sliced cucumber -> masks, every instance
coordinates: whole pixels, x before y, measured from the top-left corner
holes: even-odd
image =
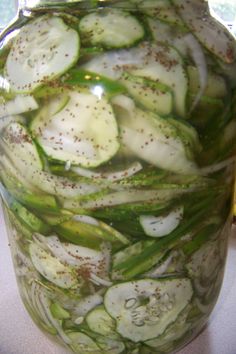
[[[48,210],[55,211],[59,208],[56,200],[54,196],[48,195],[49,194],[40,193],[34,189],[31,185],[26,186],[21,183],[21,181],[12,174],[12,166],[5,156],[2,156],[3,169],[0,172],[1,177],[4,184],[12,196],[18,200],[22,204],[30,208],[36,209],[38,211],[42,211],[44,212]]]
[[[184,26],[184,25],[181,19],[178,15],[173,6],[169,0],[159,0],[155,2],[152,1],[154,0],[135,0],[136,3],[137,1],[137,7],[144,13],[156,19],[157,18],[172,24],[177,25]]]
[[[159,263],[147,272],[145,274],[146,277],[151,278],[159,278],[161,277],[175,274],[176,275],[180,275],[184,273],[183,263],[185,262],[185,259],[183,254],[182,253],[175,250],[166,253]]]
[[[79,284],[77,276],[75,271],[70,267],[65,265],[56,258],[46,251],[36,243],[32,242],[29,247],[29,250],[32,262],[34,266],[41,275],[48,280],[54,284],[61,288],[68,289],[73,287],[77,287]]]
[[[207,96],[202,96],[198,104],[193,111],[191,117],[191,121],[194,125],[195,126],[200,129],[206,130],[206,127],[210,127],[208,126],[215,121],[215,117],[221,115],[225,108],[225,105],[223,100],[218,98],[214,98]],[[195,101],[196,97],[195,95],[190,95],[189,99],[190,101],[190,106],[192,106],[192,103]]]
[[[187,157],[190,161],[193,160],[198,153],[201,152],[202,148],[198,134],[196,129],[191,125],[187,122],[185,121],[172,118],[168,118],[168,122],[173,126],[175,127],[177,135],[178,135],[182,142],[185,148],[185,152]]]
[[[192,254],[189,261],[186,265],[186,269],[187,269],[190,277],[194,279],[199,278],[206,282],[215,276],[215,272],[218,268],[219,264],[221,264],[219,245],[217,241],[209,241],[202,246],[202,247]]]
[[[86,317],[86,321],[90,329],[96,333],[106,336],[110,337],[109,338],[113,337],[113,338],[118,336],[116,333],[116,323],[112,317],[107,313],[104,307],[105,306],[98,306],[88,313]]]
[[[120,78],[125,68],[130,68],[134,66],[142,66],[144,62],[147,52],[146,47],[144,50],[143,46],[141,47],[136,47],[128,49],[122,49],[114,51],[107,51],[104,53],[96,56],[84,64],[80,66],[80,69],[84,69],[98,74],[111,79],[116,80]]]
[[[46,234],[50,231],[50,227],[47,225],[40,219],[34,214],[27,209],[12,197],[4,187],[0,181],[0,191],[1,195],[9,209],[12,211],[17,219],[32,232],[39,232],[46,233]]]
[[[151,241],[144,240],[146,241],[141,240],[143,241],[139,241],[125,248],[120,251],[115,253],[112,258],[113,266],[115,268],[120,264],[127,261],[129,259],[136,255],[140,254],[145,248],[146,246],[150,246],[152,245],[154,241],[150,240]]]
[[[33,141],[26,128],[17,123],[12,123],[7,126],[2,135],[2,141],[0,140],[0,145],[8,156],[9,160],[13,163],[9,165],[8,160],[4,159],[4,165],[7,164],[16,179],[20,181],[25,187],[30,189],[31,192],[40,190],[58,197],[65,198],[76,198],[95,193],[101,190],[102,188],[91,183],[75,182],[63,177],[53,175],[48,172],[42,170],[43,167],[36,146]]]
[[[57,236],[53,236],[45,237],[39,234],[34,234],[34,239],[40,247],[50,251],[51,255],[64,264],[72,267],[76,269],[87,269],[91,272],[99,274],[107,272],[106,266],[107,266],[106,262],[104,258],[104,254],[100,251],[94,250],[90,248],[75,245],[71,243],[65,242],[61,242]]]
[[[172,200],[188,191],[187,189],[174,189],[170,190],[167,188],[159,189],[149,189],[151,190],[143,189],[133,189],[121,191],[110,193],[103,195],[99,195],[84,201],[67,200],[63,203],[64,207],[75,211],[78,209],[103,209],[103,208],[122,205],[124,209],[124,205],[131,206],[131,209],[135,208],[135,203],[142,203],[147,202],[148,205],[155,204],[159,206],[157,209],[164,207]]]
[[[157,115],[135,108],[133,110],[131,105],[128,109],[123,104],[122,99],[117,105],[117,100],[114,105],[116,114],[119,120],[121,140],[124,146],[128,148],[132,153],[157,167],[179,173],[187,174],[196,173],[197,169],[196,164],[186,156],[185,146],[185,142],[181,140],[174,126]]]
[[[186,98],[188,87],[188,80],[181,56],[179,54],[174,48],[170,47],[163,46],[159,44],[152,44],[148,46],[145,64],[137,68],[131,69],[130,68],[129,72],[134,75],[143,77],[151,80],[160,82],[166,85],[172,89],[174,93],[174,98],[175,110],[180,116],[185,117],[186,113]]]
[[[76,244],[97,249],[99,249],[101,245],[101,242],[110,242],[112,246],[116,249],[128,244],[129,244],[129,240],[124,236],[120,233],[111,227],[101,222],[97,222],[97,226],[92,224],[76,220],[75,218],[70,220],[66,221],[59,225],[55,226],[56,232],[63,237],[63,238]]]
[[[148,17],[146,20],[148,24],[149,29],[150,29],[153,40],[158,43],[167,44],[174,47],[183,57],[188,57],[187,46],[184,40],[184,36],[186,33],[186,29],[177,27],[173,24],[167,23],[165,20],[161,21],[156,18],[152,18]]]
[[[109,48],[113,48],[128,47],[133,45],[144,37],[144,30],[142,26],[136,18],[132,16],[127,12],[117,9],[113,9],[101,9],[95,12],[89,14],[83,17],[80,22],[79,27],[82,42],[90,44],[94,46],[99,45]]]
[[[177,10],[184,22],[196,36],[199,40],[206,48],[220,59],[227,63],[233,63],[236,59],[236,47],[234,38],[226,28],[226,27],[221,24],[210,15],[208,3],[204,1],[194,0],[190,2],[186,2],[186,0],[173,0],[174,6],[175,4]],[[217,41],[216,38],[216,32],[217,34]]]
[[[71,339],[71,343],[70,346],[74,353],[83,354],[89,353],[94,354],[102,354],[102,351],[95,341],[87,335],[81,332],[70,332],[68,333],[67,334],[70,339]]]
[[[109,160],[117,151],[119,147],[118,136],[118,130],[115,118],[110,105],[105,98],[99,97],[94,94],[83,92],[69,91],[69,102],[57,113],[52,115],[50,113],[55,103],[54,100],[45,105],[33,121],[31,125],[31,129],[38,142],[41,146],[47,155],[54,159],[64,162],[68,161],[72,164],[81,165],[85,167],[95,167]]]
[[[36,147],[30,135],[25,127],[17,122],[13,122],[8,125],[4,130],[2,137],[3,141],[6,145],[6,150],[9,157],[19,169],[20,169],[24,176],[26,176],[30,174],[29,168],[34,169],[42,170],[43,166]]]
[[[35,110],[39,108],[38,104],[34,98],[32,97],[34,96],[26,95],[18,95],[12,100],[7,101],[2,104],[0,104],[0,119],[7,116],[19,114],[29,112]]]
[[[157,82],[138,77],[126,73],[121,77],[120,81],[127,89],[130,96],[139,104],[145,108],[157,113],[161,115],[169,115],[173,108],[173,98],[171,89],[167,86],[164,85]]]
[[[55,302],[53,302],[50,307],[50,310],[53,317],[60,320],[67,319],[71,317],[69,312],[64,309],[59,303]]]
[[[186,305],[186,309],[183,310],[179,315],[174,323],[169,326],[163,334],[156,338],[145,342],[148,346],[158,349],[159,347],[161,351],[161,346],[167,345],[174,341],[179,339],[180,338],[190,329],[191,325],[191,323],[187,321],[188,312],[190,311],[190,307]]]
[[[154,280],[146,279],[117,284],[108,289],[104,298],[104,304],[106,309],[110,316],[116,320],[117,326],[117,331],[124,337],[130,339],[135,342],[144,341],[154,338],[162,334],[168,326],[175,321],[180,313],[187,305],[191,299],[193,292],[189,279],[185,278],[178,278],[176,279],[170,279]]]
[[[23,116],[19,115],[10,115],[2,117],[1,116],[0,123],[0,132],[10,124],[10,123],[17,122],[23,125],[26,123],[26,119]]]
[[[145,273],[164,259],[168,250],[168,249],[165,250],[159,249],[152,254],[151,256],[147,257],[143,256],[143,252],[145,255],[146,249],[152,248],[156,244],[151,244],[150,241],[145,241],[142,248],[140,249],[140,253],[138,253],[133,249],[131,247],[131,251],[135,252],[134,254],[129,256],[125,254],[123,258],[119,260],[113,265],[112,272],[112,278],[117,279],[128,280],[138,276]]]
[[[103,336],[97,338],[97,343],[101,349],[103,354],[117,354],[124,353],[125,347],[124,343],[122,341],[109,338],[110,337],[103,337]]]
[[[146,235],[153,237],[162,237],[169,234],[171,232],[175,229],[177,228],[183,217],[183,212],[184,210],[182,206],[180,206],[171,211],[168,215],[162,216],[158,216],[158,217],[150,215],[141,215],[139,219],[142,226]]]
[[[10,84],[11,89],[16,92],[32,92],[35,88],[52,79],[57,77],[69,69],[77,60],[79,56],[79,36],[77,32],[64,24],[60,17],[44,15],[37,18],[24,26],[16,37],[14,41],[6,62],[5,75]]]
[[[11,210],[6,208],[6,212],[10,222],[14,227],[20,235],[21,236],[25,239],[31,240],[32,238],[32,231],[26,226],[22,223],[22,220],[19,220]]]
[[[209,71],[208,74],[207,79],[207,83],[206,87],[204,91],[204,96],[208,96],[214,98],[222,98],[227,97],[228,92],[227,85],[225,79],[221,76]],[[189,65],[187,68],[187,72],[189,77],[189,90],[190,94],[194,94],[195,95],[199,92],[200,88],[200,82],[199,73],[197,68]]]

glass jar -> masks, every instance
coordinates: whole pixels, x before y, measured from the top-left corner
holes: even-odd
[[[207,2],[199,0],[152,0],[112,1],[23,1],[17,19],[3,34],[0,54],[1,86],[0,124],[1,178],[0,188],[8,227],[12,254],[21,297],[31,317],[41,329],[76,353],[146,354],[151,353],[171,353],[179,349],[197,335],[205,324],[215,304],[221,287],[232,216],[232,200],[234,180],[235,145],[234,140],[236,128],[235,114],[236,54],[235,41],[226,28],[210,16]]]

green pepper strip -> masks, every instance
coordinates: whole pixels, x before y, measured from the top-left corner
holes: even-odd
[[[64,82],[66,84],[77,85],[89,87],[93,87],[98,86],[102,88],[105,92],[111,95],[116,95],[126,91],[126,88],[118,82],[105,77],[99,74],[91,72],[86,70],[80,69],[71,69],[67,74],[66,78]]]
[[[186,221],[171,233],[168,235],[155,242],[155,244],[148,247],[140,254],[134,257],[130,260],[128,260],[114,267],[115,270],[120,270],[124,276],[130,278],[150,269],[154,265],[155,257],[157,256],[165,250],[166,251],[175,245],[176,241],[187,232],[189,228],[192,228],[202,221],[202,217],[206,216],[208,209],[214,208],[215,198],[211,196],[204,201],[204,209],[201,201],[199,205],[194,207],[191,211],[194,212],[194,215],[186,219]]]
[[[35,215],[32,213],[10,195],[0,181],[0,192],[5,202],[8,207],[14,214],[17,219],[30,230],[33,232],[39,232],[43,234],[47,234],[50,230],[51,228]]]

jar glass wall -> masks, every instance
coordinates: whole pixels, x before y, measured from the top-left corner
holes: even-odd
[[[215,305],[221,287],[227,250],[227,240],[231,227],[235,158],[235,122],[236,50],[235,41],[226,28],[211,17],[206,2],[200,0],[134,1],[26,2],[19,12],[19,18],[3,33],[0,54],[0,152],[0,189],[6,216],[13,260],[22,300],[35,323],[47,334],[76,353],[117,353],[138,354],[174,352],[191,340],[202,329]]]

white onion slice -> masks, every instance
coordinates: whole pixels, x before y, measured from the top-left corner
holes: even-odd
[[[99,226],[99,222],[94,218],[90,216],[86,215],[74,215],[72,219],[76,221],[84,223],[93,225],[98,226]]]
[[[189,34],[184,37],[184,40],[190,50],[190,53],[197,67],[199,74],[199,78],[200,86],[199,91],[192,105],[191,110],[191,111],[195,108],[202,96],[206,88],[207,84],[207,80],[208,74],[206,61],[204,53],[201,46],[197,40],[192,34]]]
[[[127,168],[116,172],[106,173],[98,172],[94,172],[90,170],[79,167],[73,167],[71,170],[81,176],[89,178],[100,179],[105,179],[103,180],[114,182],[122,180],[126,178],[130,177],[138,172],[142,169],[142,165],[138,162],[134,162]]]
[[[162,237],[167,235],[173,231],[179,224],[183,217],[183,213],[184,209],[183,206],[179,206],[173,210],[167,215],[163,216],[158,216],[158,217],[150,215],[141,215],[139,219],[141,225],[144,231],[148,236],[155,237]]]
[[[108,280],[104,279],[101,279],[103,278],[97,276],[96,274],[92,273],[91,274],[90,279],[97,285],[101,285],[106,286],[108,287],[112,285],[112,282]]]

